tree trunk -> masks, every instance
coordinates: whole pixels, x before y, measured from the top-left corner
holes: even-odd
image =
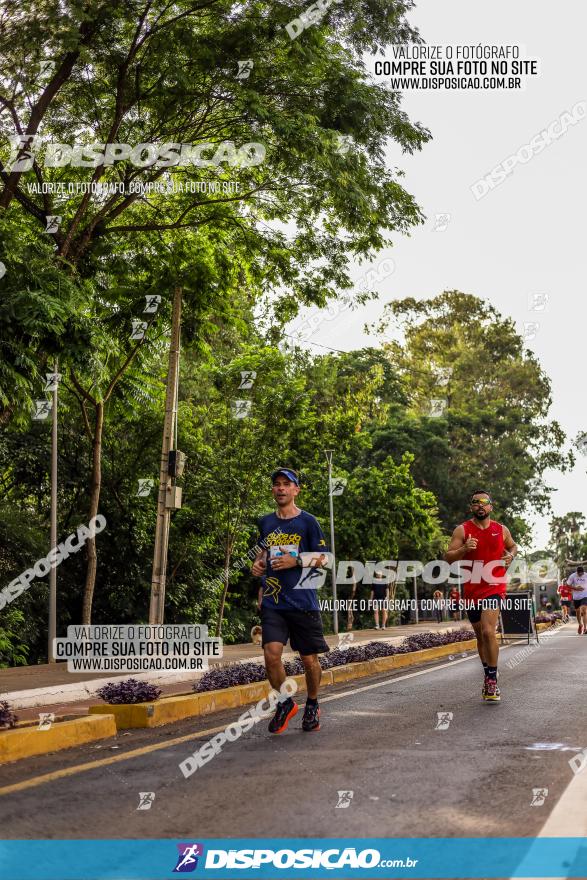
[[[351,567],[352,575],[352,585],[351,596],[348,607],[347,614],[347,631],[353,630],[352,629],[354,621],[354,613],[352,609],[353,601],[356,595],[357,587],[357,583],[356,579],[354,566]]]
[[[98,514],[101,486],[101,463],[102,439],[104,416],[104,403],[99,401],[96,405],[95,418],[95,426],[92,449],[92,471],[90,495],[89,521]],[[96,539],[94,534],[86,543],[87,555],[87,566],[83,600],[82,625],[91,625],[92,605],[96,576],[97,564]]]

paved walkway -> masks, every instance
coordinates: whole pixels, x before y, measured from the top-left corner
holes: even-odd
[[[45,688],[57,688],[61,685],[116,678],[125,679],[131,677],[128,673],[116,677],[109,673],[93,673],[79,674],[67,672],[67,663],[58,663],[0,669],[0,699],[10,700],[11,693],[33,692]],[[384,630],[366,629],[352,631],[352,645],[358,645],[375,640],[384,640],[392,644],[399,644],[409,635],[422,632],[437,632],[469,626],[468,622],[438,622],[426,621],[418,624],[388,627]],[[50,711],[58,715],[85,714],[87,707],[97,702],[97,698],[86,699],[60,703],[52,701],[45,706],[39,704],[32,708],[16,709],[20,720],[36,717],[43,711]],[[224,646],[222,659],[218,664],[262,660],[262,648],[249,643]],[[191,685],[195,676],[191,675],[187,681],[157,682],[164,695],[191,693]],[[339,644],[339,635],[327,635],[326,640],[331,648]],[[284,652],[285,657],[295,655],[288,647]]]

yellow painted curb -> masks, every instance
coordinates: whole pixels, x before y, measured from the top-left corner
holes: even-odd
[[[255,683],[193,694],[165,697],[150,703],[112,705],[106,704],[91,706],[88,711],[92,715],[114,715],[118,729],[155,727],[192,717],[209,714],[226,709],[249,705],[266,697],[271,689],[268,680]],[[444,657],[476,649],[476,640],[472,639],[437,647],[347,664],[324,671],[322,675],[321,688],[338,683],[432,661]],[[306,684],[304,675],[293,676],[300,692],[305,692]],[[549,628],[550,624],[538,624],[537,629]]]
[[[0,732],[0,764],[77,746],[92,741],[116,736],[117,728],[113,712],[96,717],[87,715],[71,721],[54,723],[47,730],[39,730],[38,726],[17,728]]]
[[[88,711],[93,715],[110,713],[114,715],[118,729],[155,727],[192,717],[209,714],[226,709],[249,705],[266,697],[271,689],[268,680],[219,690],[184,695],[165,697],[149,703],[111,705],[107,704],[91,706]]]

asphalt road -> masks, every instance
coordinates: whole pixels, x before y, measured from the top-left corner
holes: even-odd
[[[512,670],[506,665],[524,646],[511,646],[501,653],[501,704],[485,704],[481,700],[482,671],[477,657],[456,655],[454,660],[357,681],[325,690],[322,700],[322,729],[313,735],[301,732],[301,710],[284,736],[270,736],[265,720],[235,742],[225,744],[223,752],[186,780],[177,765],[214,734],[192,739],[200,731],[221,729],[241,713],[242,709],[148,731],[132,731],[107,741],[8,765],[0,770],[0,819],[5,839],[69,838],[254,837],[419,837],[536,836],[574,775],[567,761],[587,745],[587,637],[579,637],[573,624],[548,637]],[[140,792],[155,792],[151,809],[137,810]],[[453,713],[447,729],[438,729],[438,713]],[[549,789],[543,803],[533,805],[533,789]],[[4,794],[2,787],[30,782],[30,787]],[[43,780],[43,775],[70,769],[71,775]],[[352,792],[346,807],[338,806],[340,792]],[[86,762],[103,761],[92,769],[75,769]],[[571,815],[567,834],[574,835]]]

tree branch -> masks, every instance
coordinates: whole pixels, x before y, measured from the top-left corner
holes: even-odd
[[[76,49],[66,53],[60,65],[36,103],[32,108],[29,120],[24,135],[36,135],[44,115],[53,99],[63,85],[70,77],[75,63],[79,57],[81,47],[87,44],[97,29],[101,12],[107,9],[109,5],[108,2],[98,13],[93,21],[83,21],[79,28],[80,39]],[[0,208],[7,208],[15,195],[23,171],[14,171],[9,173],[4,190],[0,195]]]
[[[71,379],[75,387],[83,398],[89,401],[94,407],[97,406],[97,400],[92,397],[83,387],[75,375],[75,373],[71,370]]]
[[[129,354],[112,379],[107,389],[103,399],[104,403],[108,401],[116,385],[121,377],[135,357],[141,346],[144,344],[146,338],[144,335],[143,337]],[[153,318],[149,323],[149,327],[152,322]]]

